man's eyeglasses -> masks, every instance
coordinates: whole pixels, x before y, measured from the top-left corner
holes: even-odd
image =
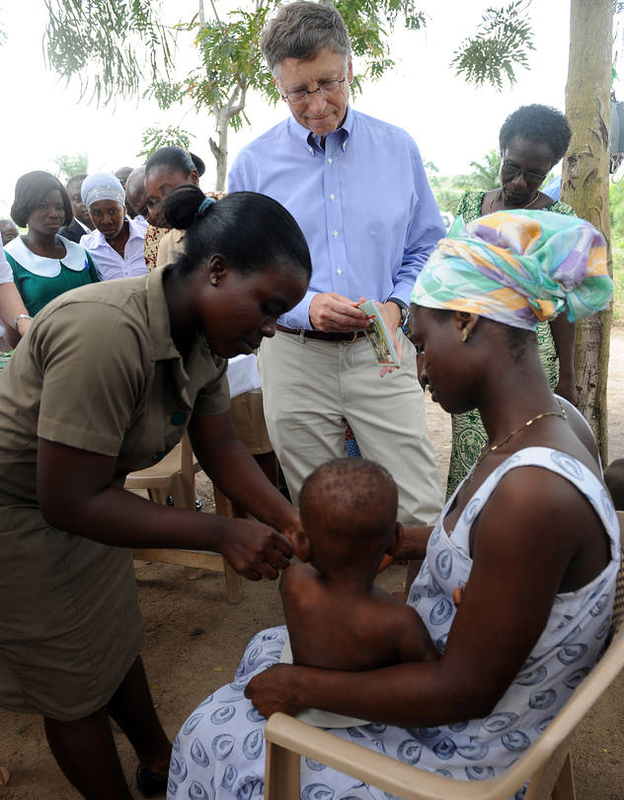
[[[547,172],[546,174],[528,170],[523,170],[517,165],[504,159],[503,158],[501,169],[511,180],[521,174],[523,175],[527,181],[539,183],[541,184],[547,176]]]
[[[328,96],[336,92],[340,86],[346,81],[346,77],[339,80],[332,80],[321,83],[316,90],[300,89],[285,95],[281,95],[281,98],[286,101],[291,105],[299,105],[307,101],[309,96],[318,92],[322,97]]]

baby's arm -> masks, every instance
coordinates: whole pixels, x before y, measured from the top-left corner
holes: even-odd
[[[425,625],[415,609],[407,605],[403,607],[404,611],[402,622],[398,632],[398,650],[399,660],[404,663],[424,661],[436,661],[442,656],[434,644]]]

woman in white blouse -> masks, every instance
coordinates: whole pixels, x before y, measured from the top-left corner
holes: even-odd
[[[83,201],[87,207],[95,229],[82,237],[80,244],[92,255],[100,280],[138,276],[147,273],[144,255],[144,244],[147,222],[140,219],[130,219],[126,214],[125,191],[117,177],[111,173],[93,173],[86,178],[82,185],[81,194]]]

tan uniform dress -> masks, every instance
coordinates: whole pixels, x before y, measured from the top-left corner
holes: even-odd
[[[43,518],[36,501],[36,473],[37,437],[117,458],[113,483],[122,487],[126,473],[154,464],[180,440],[192,414],[209,415],[225,412],[230,404],[225,360],[211,354],[204,337],[198,337],[185,365],[171,338],[160,269],[150,275],[90,285],[58,297],[41,311],[0,377],[0,699],[0,705],[17,711],[38,712],[59,720],[81,719],[107,704],[137,656],[142,642],[142,623],[137,602],[131,550],[106,545],[49,526]]]
[[[267,430],[264,413],[262,392],[258,391],[250,391],[241,394],[231,399],[230,413],[236,436],[245,446],[252,455],[257,455],[270,452],[274,449]],[[158,246],[157,267],[163,267],[173,262],[183,252],[185,231],[175,229],[171,229],[160,241]]]

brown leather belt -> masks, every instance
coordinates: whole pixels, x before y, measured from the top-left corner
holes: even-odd
[[[343,333],[335,332],[325,332],[314,330],[303,329],[303,333],[305,338],[324,341],[335,342],[353,342],[364,335],[363,331],[356,331]],[[277,324],[275,329],[281,332],[296,335],[301,335],[301,329],[293,329]]]

